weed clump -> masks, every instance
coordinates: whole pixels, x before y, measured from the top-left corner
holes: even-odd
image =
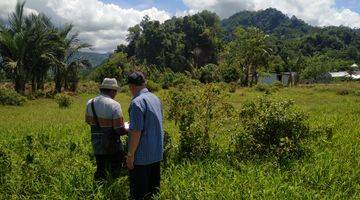
[[[26,101],[26,98],[15,91],[10,89],[0,89],[0,104],[3,105],[10,105],[19,106],[23,105]]]
[[[71,103],[72,103],[71,96],[67,94],[63,93],[56,95],[56,100],[60,108],[66,108],[70,107]]]

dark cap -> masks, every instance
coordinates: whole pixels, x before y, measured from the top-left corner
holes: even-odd
[[[146,79],[143,73],[138,71],[137,71],[130,73],[128,76],[128,81],[127,79],[128,84],[133,84],[138,86],[143,85],[146,81]]]

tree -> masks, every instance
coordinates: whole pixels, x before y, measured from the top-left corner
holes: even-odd
[[[57,60],[53,63],[54,69],[53,67],[54,74],[55,88],[57,92],[61,92],[62,86],[64,89],[68,89],[68,85],[66,84],[70,81],[66,78],[72,77],[76,77],[79,75],[68,75],[68,73],[74,72],[78,73],[78,70],[74,70],[81,66],[87,66],[89,62],[83,59],[79,60],[71,61],[74,55],[81,49],[90,47],[90,45],[86,43],[81,42],[78,37],[78,33],[72,34],[71,33],[73,26],[71,23],[63,28],[58,30],[58,43],[59,45],[57,49],[57,54],[56,56]]]
[[[235,39],[228,44],[223,53],[223,62],[225,62],[225,66],[231,67],[235,65],[237,69],[238,68],[242,75],[241,83],[245,86],[252,86],[257,80],[257,72],[258,68],[263,67],[267,67],[269,58],[272,52],[272,50],[269,43],[268,36],[256,28],[242,29],[244,28],[237,28],[234,33]]]
[[[222,38],[222,31],[219,17],[214,13],[208,11],[204,11],[195,15],[182,18],[173,18],[162,23],[158,21],[151,21],[149,17],[145,16],[139,25],[129,28],[129,33],[127,37],[128,45],[126,51],[129,57],[134,57],[142,63],[158,66],[163,68],[168,67],[177,72],[182,72],[203,66],[209,63],[217,64]],[[123,50],[123,45],[118,47]]]
[[[15,83],[15,89],[17,92],[24,93],[25,91],[25,83],[26,78],[25,67],[25,61],[26,53],[30,48],[27,43],[27,38],[30,33],[25,30],[24,11],[24,3],[17,3],[16,8],[14,13],[9,16],[9,27],[1,26],[0,29],[0,53],[3,59],[4,66],[7,72],[11,74]]]
[[[330,71],[332,63],[334,62],[334,59],[324,56],[316,56],[312,57],[307,57],[304,61],[305,68],[301,71],[300,76],[301,79],[304,80],[317,83],[318,82],[322,82],[325,77],[325,74]]]
[[[76,92],[78,83],[80,78],[79,76],[79,72],[81,68],[90,68],[91,66],[90,62],[87,60],[80,59],[72,62],[68,65],[66,69],[64,86],[65,90],[70,90],[68,91]]]

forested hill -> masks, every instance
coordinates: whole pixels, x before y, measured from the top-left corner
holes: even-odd
[[[111,53],[104,53],[86,52],[80,52],[80,51],[76,53],[75,54],[71,60],[71,61],[73,60],[80,59],[84,59],[89,61],[91,65],[91,67],[96,67],[102,64],[105,60],[109,58],[110,54]]]
[[[299,51],[302,55],[307,56],[324,55],[334,59],[351,60],[355,62],[360,62],[360,30],[342,26],[316,27],[308,24],[294,16],[291,18],[279,11],[270,7],[269,9],[254,12],[248,11],[243,11],[235,14],[227,19],[221,21],[222,26],[228,39],[231,39],[233,31],[238,27],[245,27],[243,28],[255,27],[272,36],[286,46],[293,49],[295,51]]]
[[[245,11],[239,12],[228,18],[222,21],[222,25],[224,29],[228,34],[233,32],[235,28],[239,26],[247,28],[250,27],[255,27],[260,29],[267,34],[278,36],[282,36],[288,38],[302,36],[309,33],[315,29],[315,28],[309,25],[303,21],[299,19],[294,16],[290,18],[281,12],[272,8],[268,9],[254,12],[250,11]]]

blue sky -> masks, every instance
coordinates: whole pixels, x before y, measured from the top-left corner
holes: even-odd
[[[103,2],[108,3],[112,3],[120,6],[126,8],[131,8],[143,10],[143,9],[147,9],[152,7],[156,7],[160,10],[165,10],[173,14],[174,14],[178,11],[182,11],[187,10],[187,8],[182,1],[183,0],[102,0]]]
[[[182,0],[102,0],[103,2],[108,3],[112,3],[118,5],[122,7],[128,8],[141,9],[139,10],[147,9],[153,7],[155,7],[161,10],[165,10],[171,13],[171,14],[175,14],[178,11],[183,11],[188,9],[188,7],[184,4]],[[336,0],[336,8],[342,9],[345,8],[349,9],[356,12],[360,13],[360,0]]]
[[[360,0],[337,0],[336,2],[336,6],[339,8],[347,8],[353,11],[360,13]]]

